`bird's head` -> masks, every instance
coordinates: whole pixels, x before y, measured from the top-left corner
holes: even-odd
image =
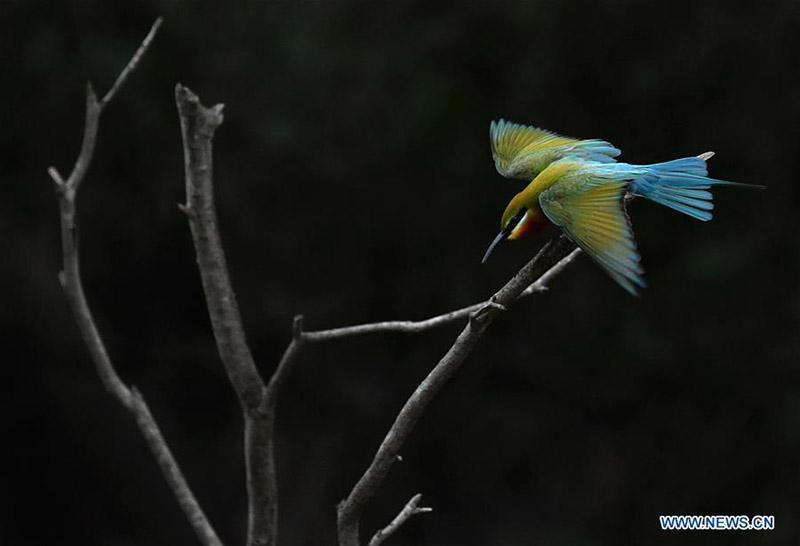
[[[536,212],[529,209],[526,205],[524,193],[519,193],[509,203],[504,212],[501,221],[501,231],[492,242],[486,252],[482,260],[482,264],[486,262],[498,244],[504,240],[513,240],[526,236],[531,230],[526,228],[532,226],[533,215],[539,216]]]

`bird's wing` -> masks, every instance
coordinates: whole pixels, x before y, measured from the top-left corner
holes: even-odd
[[[610,162],[622,152],[608,142],[596,139],[588,140],[582,140],[563,136],[544,129],[518,124],[501,119],[490,123],[490,140],[492,155],[498,170],[504,177],[513,177],[507,168],[522,155],[533,154],[544,152],[556,153],[549,161],[568,155],[573,155],[601,162]],[[529,172],[531,179],[539,172]]]
[[[578,140],[562,136],[546,130],[519,124],[502,119],[490,122],[490,141],[492,154],[496,163],[506,165],[510,163],[522,152],[531,152],[555,146],[576,144]]]
[[[604,178],[579,170],[565,176],[540,194],[539,202],[545,215],[555,224],[563,228],[567,235],[594,259],[615,281],[632,294],[638,295],[638,287],[645,287],[639,253],[636,248],[631,224],[623,205],[623,199],[628,181]]]

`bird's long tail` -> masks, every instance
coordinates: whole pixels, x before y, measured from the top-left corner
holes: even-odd
[[[708,177],[706,161],[714,154],[709,152],[697,157],[691,157],[642,166],[643,174],[632,181],[629,193],[643,197],[703,221],[712,220],[713,196],[709,189],[717,185],[763,188],[764,187],[715,179]]]

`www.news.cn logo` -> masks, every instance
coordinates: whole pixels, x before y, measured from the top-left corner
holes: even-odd
[[[660,515],[659,519],[662,530],[773,530],[775,526],[775,515],[755,515],[751,517],[744,515]]]

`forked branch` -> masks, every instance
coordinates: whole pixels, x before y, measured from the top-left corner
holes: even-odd
[[[303,332],[302,317],[295,317],[292,340],[267,384],[261,379],[249,348],[229,275],[214,206],[212,139],[223,120],[223,105],[206,109],[189,89],[178,84],[175,91],[183,138],[187,200],[180,207],[189,220],[211,323],[222,362],[243,409],[248,496],[248,546],[276,546],[277,538],[278,493],[274,455],[274,424],[278,396],[304,345],[379,332],[420,332],[468,318],[467,324],[448,352],[407,400],[367,469],[346,499],[337,507],[340,546],[359,546],[360,516],[378,489],[407,438],[429,402],[458,369],[494,318],[515,300],[547,289],[547,284],[581,252],[564,237],[550,242],[510,281],[489,300],[420,321],[391,321],[318,331]],[[91,85],[87,85],[86,116],[81,150],[69,175],[65,180],[53,166],[47,170],[57,187],[60,209],[64,266],[59,278],[103,384],[133,415],[169,485],[201,542],[207,546],[223,546],[184,478],[140,392],[124,383],[114,368],[88,306],[81,282],[78,254],[75,197],[92,161],[101,113],[126,82],[152,42],[162,22],[160,17],[108,92],[99,101]],[[431,511],[419,505],[420,495],[415,495],[389,524],[374,534],[368,546],[378,546],[415,514]]]
[[[557,241],[548,243],[507,285],[488,300],[420,321],[391,321],[365,324],[319,331],[303,331],[303,317],[297,315],[294,320],[292,339],[269,382],[266,397],[266,413],[274,425],[275,404],[282,386],[293,368],[304,345],[383,332],[396,332],[411,333],[420,332],[469,318],[467,326],[446,355],[417,389],[401,411],[370,466],[348,497],[338,508],[339,538],[340,546],[359,546],[359,531],[361,514],[365,506],[371,500],[425,407],[468,355],[480,335],[498,313],[515,300],[546,291],[550,282],[568,266],[582,251],[562,236]],[[426,508],[418,508],[419,494],[412,499],[389,525],[376,533],[369,544],[375,546],[380,544],[415,514],[431,510]],[[268,439],[270,446],[269,470],[275,484],[272,428]]]
[[[377,531],[370,541],[368,546],[379,546],[408,520],[413,516],[418,514],[431,512],[433,508],[427,507],[420,507],[419,503],[421,499],[421,494],[415,494],[409,501],[395,518],[385,527]]]
[[[71,308],[82,337],[96,366],[98,374],[106,389],[127,409],[132,413],[169,486],[202,544],[206,546],[223,546],[221,542],[201,508],[159,429],[143,397],[135,387],[128,387],[118,375],[97,327],[84,293],[80,274],[75,200],[79,188],[90,166],[94,152],[100,118],[103,110],[121,87],[146,51],[163,20],[158,17],[136,53],[123,70],[112,88],[99,103],[91,85],[87,85],[86,115],[81,149],[68,178],[64,179],[54,167],[49,167],[48,172],[56,186],[59,201],[63,260],[63,269],[58,276]]]
[[[371,464],[358,481],[346,499],[339,504],[337,512],[339,539],[340,546],[360,546],[360,521],[364,508],[372,499],[399,455],[400,450],[427,406],[443,386],[458,369],[476,345],[481,336],[497,315],[553,270],[553,276],[563,269],[562,261],[575,253],[575,245],[564,236],[551,241],[502,288],[480,307],[470,313],[468,322],[451,347],[425,379],[419,385],[402,408],[377,451]]]
[[[308,342],[314,342],[327,341],[368,334],[391,332],[416,333],[453,323],[466,318],[486,305],[487,300],[419,321],[385,321],[324,330],[302,332],[301,339]],[[520,298],[527,297],[533,294],[546,291],[550,281],[563,271],[582,251],[576,247],[572,252],[562,259],[542,276],[531,284],[520,294]]]
[[[292,339],[267,385],[263,383],[248,348],[225,258],[214,204],[212,136],[222,122],[222,104],[207,109],[188,88],[178,84],[175,90],[183,137],[187,202],[179,206],[189,220],[210,317],[220,356],[242,406],[245,420],[245,448],[249,503],[248,526],[248,544],[252,546],[274,546],[277,541],[278,494],[274,450],[274,427],[277,401],[283,385],[291,372],[304,345],[378,332],[419,332],[470,317],[467,329],[458,339],[449,353],[420,387],[404,409],[390,434],[396,440],[382,446],[373,464],[339,510],[340,543],[349,546],[358,546],[358,526],[362,509],[374,494],[399,449],[428,402],[464,359],[494,315],[515,299],[546,290],[548,282],[571,262],[581,252],[563,238],[549,245],[503,289],[490,300],[421,321],[392,321],[311,332],[303,332],[302,316],[295,317]],[[392,532],[416,512],[408,508],[388,528]],[[391,532],[387,531],[374,540],[381,541]]]

